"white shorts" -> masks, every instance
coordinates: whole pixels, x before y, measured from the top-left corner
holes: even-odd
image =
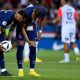
[[[64,42],[70,44],[71,42],[75,42],[76,38],[75,39],[76,35],[76,30],[74,26],[74,28],[72,27],[64,27],[66,28],[63,27],[61,32],[62,42]]]

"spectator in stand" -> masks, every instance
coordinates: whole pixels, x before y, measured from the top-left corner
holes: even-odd
[[[25,8],[27,6],[28,2],[28,0],[21,0],[20,3],[23,8]]]
[[[6,0],[7,2],[11,4],[13,9],[17,9],[18,8],[20,4],[20,0]]]

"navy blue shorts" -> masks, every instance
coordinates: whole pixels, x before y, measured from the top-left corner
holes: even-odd
[[[24,36],[20,33],[16,32],[16,38],[17,40],[21,40],[24,41],[25,40]]]
[[[37,39],[37,32],[35,31],[27,31],[27,35],[29,39],[29,40],[34,41],[38,40]]]
[[[38,40],[37,39],[37,32],[36,25],[34,24],[30,24],[32,25],[27,26],[25,30],[26,32],[27,37],[28,35],[29,40],[34,41]],[[20,33],[18,27],[16,30],[16,36],[17,40],[25,40],[24,36]]]
[[[5,39],[5,33],[4,32],[0,34],[0,42],[4,41]]]
[[[37,39],[37,32],[35,31],[27,31],[26,34],[28,36],[29,40],[34,41],[38,40]],[[25,39],[23,35],[21,33],[17,32],[16,33],[16,39],[19,40],[20,40],[24,41]]]

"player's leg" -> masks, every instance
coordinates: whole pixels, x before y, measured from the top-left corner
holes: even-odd
[[[1,72],[1,76],[12,76],[12,74],[11,74],[6,70],[5,65],[4,55],[2,51],[0,51],[0,64]]]
[[[18,68],[18,75],[19,77],[23,77],[24,75],[22,64],[23,62],[23,56],[24,44],[24,37],[19,30],[17,26],[16,32],[17,44],[17,50],[16,55]]]
[[[69,50],[68,45],[69,47],[68,43],[64,43],[64,62],[69,62]]]
[[[6,71],[5,66],[4,55],[2,51],[0,51],[0,61],[1,73],[2,73]]]
[[[36,61],[36,47],[30,46],[30,53],[29,57],[30,61],[30,69],[34,69]]]
[[[62,63],[68,63],[70,61],[69,56],[69,51],[68,44],[66,43],[64,43],[64,59],[59,62]]]
[[[36,63],[41,63],[43,61],[37,57],[36,58]],[[36,46],[36,53],[37,55],[38,45],[38,40],[36,43],[37,48]]]
[[[36,47],[31,46],[29,47],[30,49],[29,57],[30,61],[30,68],[29,75],[32,76],[41,76],[39,74],[35,72],[34,67],[35,69],[36,59]],[[34,31],[27,31],[27,33],[29,40],[34,41],[36,45],[36,42],[37,34],[36,30],[32,30]]]
[[[26,41],[25,43],[24,50],[24,62],[30,61],[29,60],[29,45]],[[42,60],[36,57],[36,63],[38,63],[42,62]],[[36,42],[36,45],[38,45],[38,42]],[[36,54],[37,52],[37,47],[36,49]]]
[[[23,53],[24,45],[24,41],[20,40],[18,40],[17,52],[16,56],[17,60],[18,70],[19,70],[18,75],[20,77],[24,76],[22,65],[23,61]]]
[[[74,31],[71,35],[71,46],[72,46],[77,57],[77,59],[76,59],[79,63],[80,61],[80,53],[78,48],[75,42],[76,32]]]
[[[24,50],[24,62],[30,61],[29,60],[29,45],[26,41],[25,43]]]
[[[66,30],[65,32],[63,28],[61,35],[62,37],[62,41],[64,44],[64,60],[60,61],[60,63],[68,63],[70,61],[69,56],[69,46],[68,48],[70,41],[69,31]]]
[[[34,76],[41,76],[39,74],[34,71],[35,66],[36,62],[36,47],[34,47],[30,46],[30,52],[29,56],[30,60],[30,70],[29,75]]]
[[[79,63],[80,61],[80,53],[78,48],[76,44],[77,43],[72,42],[71,44],[77,57],[76,59]]]
[[[12,76],[12,74],[11,74],[6,70],[5,65],[4,55],[3,51],[0,50],[0,64],[1,72],[1,76]],[[0,35],[0,41],[4,41],[5,39],[5,35],[3,31]]]

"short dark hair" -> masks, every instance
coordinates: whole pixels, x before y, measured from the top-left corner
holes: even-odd
[[[41,16],[42,12],[40,8],[36,8],[33,10],[37,18]]]
[[[26,15],[26,14],[24,10],[21,10],[17,12],[22,15],[24,18]]]
[[[19,14],[23,16],[24,20],[23,22],[25,22],[27,17],[27,15],[25,11],[23,10],[21,10],[17,12],[19,13]]]

